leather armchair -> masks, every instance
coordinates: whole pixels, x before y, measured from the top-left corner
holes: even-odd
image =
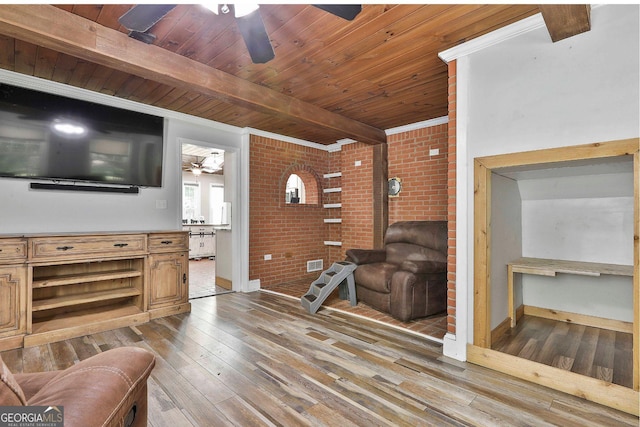
[[[131,426],[138,427],[147,426],[147,380],[155,364],[155,356],[147,350],[134,347],[121,347],[104,352],[80,362],[66,370],[36,373],[12,374],[0,357],[0,406],[49,406],[64,407],[64,425],[68,427],[113,426]]]
[[[354,273],[357,299],[378,310],[388,313],[395,318],[404,322],[414,319],[429,316],[446,310],[447,285],[446,281],[447,267],[447,221],[406,221],[393,224],[386,231],[384,241],[384,249],[350,249],[346,252],[347,260],[358,265]]]

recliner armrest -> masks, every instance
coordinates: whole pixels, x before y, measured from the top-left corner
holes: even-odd
[[[431,261],[420,261],[406,260],[401,263],[399,269],[410,272],[416,274],[429,274],[443,272],[447,271],[447,262]]]
[[[135,405],[144,411],[134,425],[146,424],[146,381],[155,364],[155,356],[145,349],[133,347],[122,347],[98,354],[58,373],[28,401],[28,405],[57,406],[64,406],[65,425],[78,426],[124,425],[124,420]]]
[[[386,251],[383,249],[350,249],[346,251],[347,260],[352,262],[358,265],[374,263],[385,262],[386,258]]]

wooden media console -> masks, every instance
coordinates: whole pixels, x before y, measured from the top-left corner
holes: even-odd
[[[147,322],[152,318],[190,311],[188,299],[188,233],[180,231],[137,233],[109,233],[6,236],[0,237],[0,350],[38,345],[111,329]]]

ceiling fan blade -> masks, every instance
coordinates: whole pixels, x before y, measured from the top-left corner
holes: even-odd
[[[159,21],[171,10],[176,7],[176,5],[164,4],[141,4],[133,7],[119,18],[118,21],[121,25],[129,30],[144,33]]]
[[[312,5],[332,14],[347,20],[351,21],[360,13],[362,9],[362,5],[350,5],[333,4],[329,5]]]
[[[253,63],[265,63],[276,57],[261,16],[258,9],[244,16],[236,18],[237,24]]]

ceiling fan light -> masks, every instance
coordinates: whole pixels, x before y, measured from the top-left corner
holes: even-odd
[[[257,10],[258,10],[259,6],[258,4],[250,4],[240,3],[234,5],[235,15],[236,18],[239,18],[248,15]]]
[[[200,176],[202,172],[202,170],[198,168],[194,168],[191,170],[194,175],[196,176]]]

